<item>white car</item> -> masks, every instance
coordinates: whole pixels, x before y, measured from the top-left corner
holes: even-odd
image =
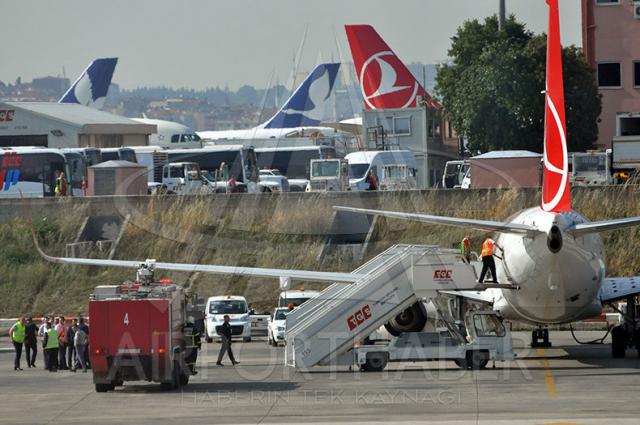
[[[206,306],[205,319],[205,338],[207,342],[211,342],[215,339],[220,340],[221,338],[217,331],[218,327],[222,325],[225,315],[229,315],[232,332],[232,338],[241,338],[246,342],[251,342],[251,322],[246,299],[242,296],[235,296],[229,295],[227,296],[217,296],[208,298]]]
[[[285,338],[286,326],[286,317],[289,312],[292,311],[290,308],[285,307],[283,308],[276,308],[273,312],[269,319],[268,328],[268,336],[267,341],[269,345],[276,346],[281,342],[284,342]]]
[[[263,169],[259,171],[259,183],[263,191],[272,192],[287,192],[290,190],[289,183],[287,177],[283,175],[276,169]]]

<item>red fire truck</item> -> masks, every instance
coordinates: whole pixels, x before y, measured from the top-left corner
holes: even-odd
[[[91,322],[90,347],[90,358],[96,392],[103,392],[112,390],[126,381],[140,380],[158,382],[166,389],[175,389],[187,384],[190,376],[196,374],[195,365],[200,344],[201,321],[199,317],[193,317],[193,312],[182,287],[168,281],[153,281],[153,260],[148,260],[139,268],[136,282],[126,282],[120,285],[108,285],[96,287],[90,298],[89,311]]]

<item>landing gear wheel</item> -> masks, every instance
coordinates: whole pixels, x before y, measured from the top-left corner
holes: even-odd
[[[366,359],[366,363],[360,366],[361,370],[367,372],[378,372],[382,371],[386,367],[388,360],[388,356],[383,353],[369,353]]]
[[[423,309],[421,302],[417,302],[410,307],[406,309],[385,324],[385,327],[390,334],[394,336],[400,336],[401,333],[408,332],[419,332],[423,330],[427,321],[427,317]]]
[[[95,391],[100,393],[109,391],[113,391],[115,389],[115,385],[113,384],[100,384],[96,383],[95,386]]]
[[[613,358],[624,358],[625,356],[627,335],[624,326],[617,326],[612,329],[611,333],[612,337],[611,349]]]

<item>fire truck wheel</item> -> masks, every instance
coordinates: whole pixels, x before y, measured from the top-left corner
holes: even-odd
[[[179,381],[181,386],[185,386],[188,385],[189,379],[189,375],[188,375],[181,373],[180,377],[180,381]]]
[[[96,392],[103,392],[112,391],[115,389],[115,385],[113,384],[101,384],[97,383],[96,382],[95,387]]]

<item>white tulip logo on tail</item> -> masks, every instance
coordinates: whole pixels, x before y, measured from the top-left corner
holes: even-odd
[[[571,211],[569,176],[564,101],[564,91],[560,37],[558,0],[546,0],[549,7],[549,27],[547,45],[545,117],[544,158],[542,201],[541,206],[544,211],[553,212]]]

